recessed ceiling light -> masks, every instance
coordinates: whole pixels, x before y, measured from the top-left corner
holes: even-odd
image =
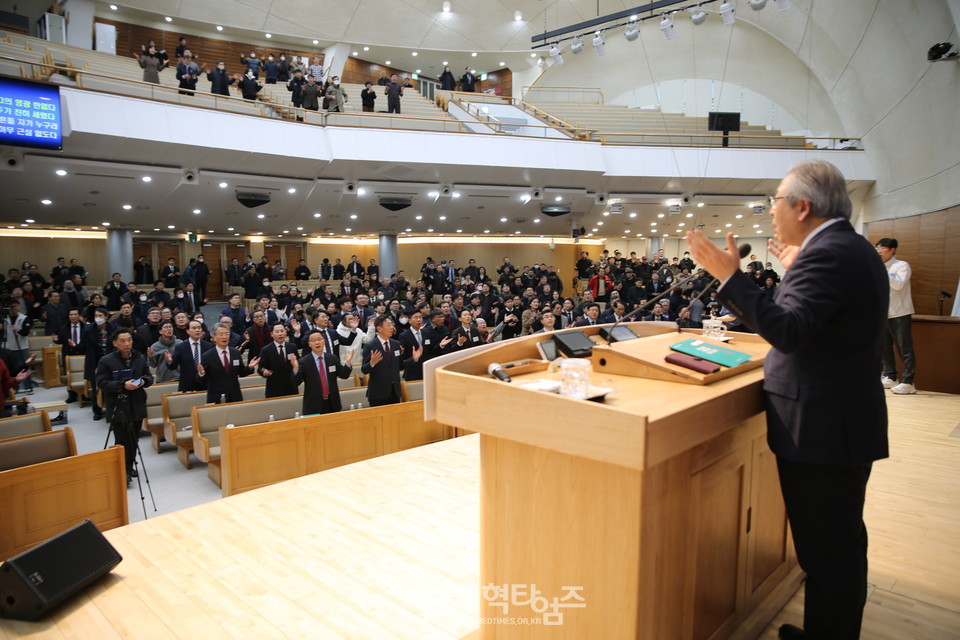
[[[95,230],[99,230],[99,226],[92,226],[91,229]]]
[[[364,46],[363,49],[365,51],[369,51],[369,46]]]
[[[489,234],[491,230],[487,229],[485,230],[484,231],[485,234]]]
[[[117,5],[113,4],[109,5],[109,8],[114,11],[117,11],[118,9]]]
[[[670,234],[666,233],[661,237],[669,237],[669,235]]]
[[[265,214],[261,213],[257,215],[258,219],[262,219],[265,218]]]
[[[522,231],[519,230],[515,231],[515,234],[520,234],[521,232]]]
[[[592,232],[598,232],[599,230],[600,229],[596,228],[596,227],[591,229]]]
[[[625,229],[624,232],[625,233],[629,234],[630,232],[631,234],[631,230],[629,229]]]
[[[759,224],[755,224],[754,223],[753,228],[759,228],[760,226]]]
[[[220,182],[219,185],[219,187],[223,189],[228,187],[228,183],[226,182]]]
[[[361,187],[357,189],[357,194],[358,196],[362,196],[366,194],[366,189],[362,187]]]
[[[298,231],[302,231],[303,229],[303,227],[302,226],[298,226],[297,229]]]
[[[655,221],[654,221],[650,223],[650,226],[654,227],[657,226],[658,223]]]
[[[239,236],[241,234],[239,233],[234,233],[235,236]]]
[[[429,233],[431,233],[435,230],[432,228],[428,228],[427,231]]]
[[[292,187],[288,188],[288,194],[292,194],[296,193],[296,188]]]
[[[505,61],[500,61],[498,65],[502,67],[506,65]]]
[[[359,52],[357,51],[353,51],[351,55],[355,57],[359,55]]]
[[[446,216],[442,215],[438,217],[440,221],[444,221],[446,220]]]
[[[128,211],[132,209],[133,208],[132,205],[128,204],[125,204],[121,206],[123,209]]]
[[[405,231],[406,232],[408,233],[412,231],[412,229],[410,228],[406,228]]]
[[[223,31],[223,27],[221,25],[217,25],[216,29],[218,30],[216,31]]]
[[[166,16],[165,19],[166,22],[172,22],[172,17]]]
[[[107,221],[103,222],[102,221],[102,226],[110,226],[110,222],[105,222]]]
[[[351,214],[350,217],[350,219],[354,220],[358,218],[357,214]]]
[[[256,234],[258,235],[263,235],[263,232],[261,231]]]
[[[391,64],[391,60],[386,60],[385,63],[386,65],[390,65]]]
[[[561,202],[562,200],[562,196],[556,196],[555,199],[556,202]]]
[[[471,55],[473,57],[477,57],[477,52],[472,52]]]
[[[535,223],[540,223],[541,220],[538,218],[536,218],[532,221]]]
[[[215,233],[215,230],[211,229],[210,230],[209,228],[208,233]]]
[[[167,229],[174,229],[175,227],[175,225],[168,225]]]
[[[422,215],[418,215],[414,217],[416,218],[414,219],[418,220],[422,220],[423,216]]]
[[[610,214],[610,212],[608,211],[604,211],[602,215],[606,217],[608,217]]]
[[[35,223],[35,220],[33,219],[26,219],[25,222],[29,224]]]
[[[695,215],[692,213],[687,213],[686,216],[687,218],[691,218]]]
[[[349,227],[344,230],[348,232],[352,231],[352,228],[349,228]]]
[[[317,212],[313,214],[314,219],[315,218],[319,218],[321,217],[321,213]]]
[[[195,214],[199,214],[201,213],[201,209],[194,209],[193,212]]]
[[[141,179],[143,182],[148,183],[152,181],[152,177],[148,176],[143,176]]]
[[[67,175],[67,171],[62,169],[60,169],[55,172],[57,176],[65,176]]]
[[[727,223],[726,222],[725,227],[728,228],[732,227],[732,224],[731,223]]]
[[[461,229],[457,229],[456,231],[457,233],[461,233],[464,231]]]
[[[307,233],[301,233],[301,236],[307,236]]]
[[[418,52],[414,51],[410,54],[415,57],[418,56]]]
[[[703,202],[698,202],[697,206],[700,207],[702,207],[706,204]],[[691,215],[693,214],[689,214],[687,215]]]
[[[315,45],[316,45],[320,42],[316,39],[315,39],[311,42]]]
[[[142,231],[138,230],[134,230],[133,232],[135,233],[139,233]]]
[[[743,215],[742,214],[738,214],[734,217],[736,217],[736,219],[742,219],[743,217]]]
[[[228,227],[227,230],[228,231],[232,232],[233,230],[234,232],[234,228],[232,227]]]
[[[460,192],[455,191],[451,194],[453,198],[458,198],[461,196]]]
[[[288,234],[290,233],[289,230],[283,230],[282,234]]]
[[[265,37],[269,39],[272,38],[272,34],[270,33],[265,33]]]
[[[665,216],[665,214],[661,213],[659,215],[658,213],[658,218],[664,218]]]
[[[534,52],[533,51],[530,55],[530,57],[536,57],[536,53]]]
[[[635,212],[631,212],[629,215],[630,218],[635,218],[637,217],[637,213]]]
[[[443,66],[448,66],[449,62],[448,61],[444,61],[442,62]]]
[[[598,227],[599,226],[603,226],[604,222],[602,221],[598,221],[600,222],[597,222]]]
[[[681,222],[679,224],[678,222],[678,227],[682,227],[685,226],[685,223]]]
[[[155,228],[154,227],[153,231],[157,232],[161,230],[159,228]]]
[[[49,205],[52,204],[52,200],[48,199],[45,199],[41,200],[41,203],[45,205]]]

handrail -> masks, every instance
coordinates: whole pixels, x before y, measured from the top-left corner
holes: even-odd
[[[491,135],[484,132],[471,131],[456,119],[359,112],[321,112],[285,105],[273,100],[250,100],[240,97],[208,93],[200,90],[193,90],[191,94],[213,98],[213,107],[200,104],[186,104],[180,101],[179,87],[168,86],[40,61],[0,54],[0,60],[6,60],[33,68],[38,67],[49,75],[54,71],[79,77],[78,88],[119,96],[141,98],[131,94],[84,87],[81,82],[84,76],[100,78],[115,83],[150,89],[150,98],[165,102],[196,108],[220,110],[217,103],[244,104],[254,107],[255,112],[245,115],[275,119],[296,117],[302,123],[317,126],[343,126],[334,121],[340,117],[356,117],[364,119],[400,121],[412,123],[421,122],[441,122],[445,133],[447,127],[455,128],[454,133],[467,133],[475,135]],[[581,140],[598,142],[602,144],[628,144],[664,146],[663,142],[643,142],[644,137],[673,138],[722,139],[725,135],[718,133],[622,132],[600,131],[594,128],[575,126],[557,119],[536,106],[511,97],[499,97],[500,102],[507,103],[526,111],[525,106],[546,118],[557,121],[557,125],[537,125],[526,123],[521,126],[526,129],[558,130]],[[727,138],[748,143],[752,140],[773,139],[784,142],[784,147],[799,139],[805,140],[808,147],[810,141],[829,141],[829,147],[817,147],[828,151],[838,147],[844,150],[863,150],[850,147],[850,143],[860,144],[860,138],[838,137],[813,138],[801,136],[785,136],[730,133]],[[500,128],[496,135],[502,134],[505,123],[487,114],[482,115],[494,128]],[[639,142],[607,141],[611,136],[637,139]],[[681,144],[670,142],[668,146],[705,146],[697,143]],[[403,130],[437,132],[434,128],[418,129],[411,127]],[[270,116],[263,113],[263,109],[273,109],[278,115]],[[34,73],[27,77],[49,81],[40,74]],[[481,113],[480,108],[462,101]],[[740,143],[736,146],[743,148],[752,145]],[[48,49],[44,58],[50,58]],[[176,96],[173,101],[167,96]]]

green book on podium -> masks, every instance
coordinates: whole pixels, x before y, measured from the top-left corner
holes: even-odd
[[[727,367],[734,367],[750,360],[750,355],[698,339],[689,339],[669,346],[673,350],[688,355],[696,357]]]

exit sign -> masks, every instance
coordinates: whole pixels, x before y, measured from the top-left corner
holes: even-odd
[[[195,234],[188,234],[187,239],[188,243],[197,243],[198,241],[198,236]]]

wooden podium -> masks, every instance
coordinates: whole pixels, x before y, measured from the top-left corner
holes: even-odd
[[[481,433],[481,638],[599,638],[688,639],[755,638],[796,591],[802,577],[794,556],[778,482],[775,458],[766,445],[761,385],[763,368],[744,368],[742,373],[712,381],[675,380],[670,373],[648,379],[609,372],[613,362],[595,363],[591,384],[616,388],[599,404],[520,387],[532,379],[560,377],[543,366],[530,365],[508,385],[486,375],[487,364],[537,358],[536,343],[549,337],[543,334],[512,340],[436,368],[435,405],[438,422]],[[649,366],[637,366],[641,372],[659,368],[667,345],[700,334],[635,322],[629,326],[645,338],[609,348],[643,352]],[[737,335],[730,347],[763,356],[769,346],[756,336]],[[606,347],[597,349],[593,359],[614,355]]]

